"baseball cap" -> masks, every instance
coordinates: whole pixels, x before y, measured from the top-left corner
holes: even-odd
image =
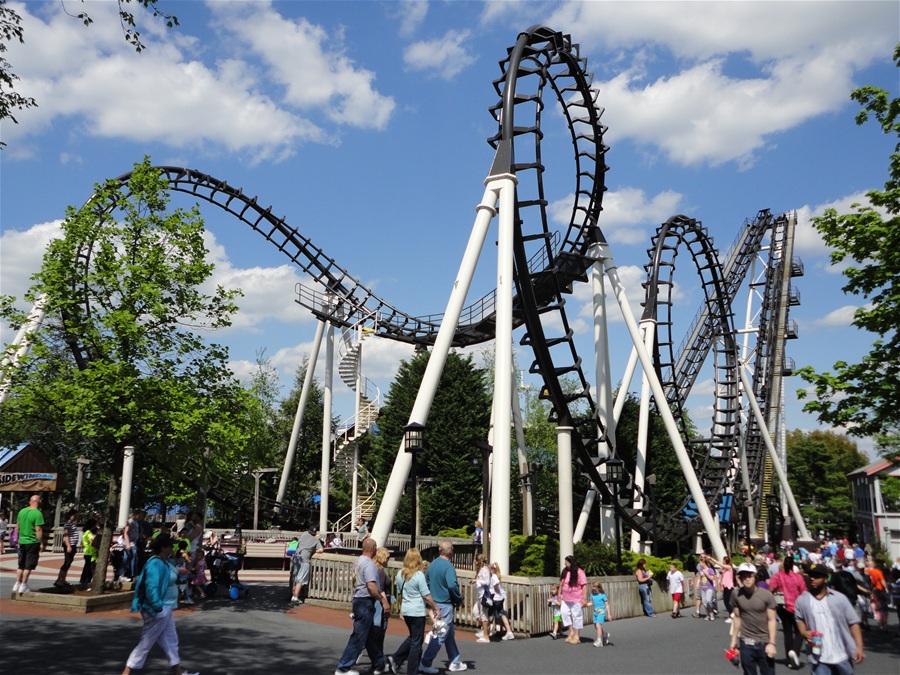
[[[737,571],[738,575],[745,573],[756,574],[758,569],[751,563],[745,562],[738,567]]]
[[[827,578],[830,574],[830,570],[823,565],[814,563],[810,565],[807,569],[807,574],[811,577],[823,577]]]

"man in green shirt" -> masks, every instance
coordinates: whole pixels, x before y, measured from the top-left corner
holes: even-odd
[[[40,508],[42,497],[36,494],[31,496],[28,507],[21,509],[17,517],[18,539],[18,561],[17,580],[13,588],[13,593],[23,594],[29,591],[27,583],[31,573],[37,566],[40,553],[43,549],[43,531],[44,519]]]

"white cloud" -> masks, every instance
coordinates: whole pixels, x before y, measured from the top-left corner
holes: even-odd
[[[845,305],[830,312],[824,316],[814,321],[814,325],[826,327],[839,327],[850,326],[854,318],[855,313],[859,307],[855,305]],[[866,305],[867,308],[871,308],[872,305]]]
[[[432,71],[441,78],[449,80],[471,64],[475,62],[475,58],[465,49],[464,44],[470,35],[470,31],[462,31],[448,30],[443,37],[432,40],[416,42],[407,47],[404,53],[404,63],[409,70],[418,71]]]
[[[362,128],[385,129],[395,107],[394,99],[378,93],[373,86],[375,73],[358,67],[343,51],[342,40],[304,18],[293,20],[283,17],[268,3],[226,3],[216,2],[209,5],[219,20],[219,25],[229,38],[242,43],[261,58],[269,76],[285,88],[285,101],[303,110],[322,109],[332,121]]]
[[[826,209],[835,209],[839,214],[854,211],[853,204],[858,204],[870,206],[869,199],[864,192],[858,192],[827,203],[814,206],[806,205],[797,210],[797,225],[794,245],[796,254],[811,255],[826,255],[830,250],[823,240],[821,234],[813,227],[812,218],[822,215]]]
[[[401,0],[397,4],[396,10],[400,23],[399,31],[401,35],[408,36],[414,33],[421,25],[424,21],[428,11],[428,4],[427,0]]]
[[[218,149],[248,155],[254,162],[285,159],[301,142],[333,143],[336,131],[311,120],[317,114],[334,124],[383,129],[395,108],[393,100],[373,90],[374,73],[357,67],[333,45],[334,37],[302,20],[294,22],[281,17],[266,3],[213,3],[209,5],[219,17],[218,27],[227,34],[218,46],[219,59],[210,65],[199,60],[206,48],[185,26],[176,31],[149,29],[154,23],[149,19],[142,35],[148,50],[138,55],[122,38],[114,3],[93,3],[89,11],[95,22],[88,29],[62,12],[43,5],[12,5],[22,15],[27,44],[9,43],[9,55],[21,79],[16,89],[38,100],[39,107],[17,114],[20,124],[4,126],[4,141],[16,146],[16,158],[34,154],[25,139],[51,128],[60,117],[80,120],[83,133],[99,137],[163,143],[174,148]],[[241,53],[238,39],[250,48]]]
[[[61,225],[62,219],[34,225],[25,230],[4,229],[0,237],[0,293],[14,296],[21,301],[26,291],[31,285],[29,278],[40,270],[44,253],[49,243],[62,235]],[[19,306],[25,308],[20,301]]]
[[[609,80],[596,82],[600,104],[606,107],[611,141],[627,138],[660,148],[671,160],[683,164],[719,164],[734,161],[745,167],[782,132],[847,104],[846,92],[854,88],[853,73],[889,52],[895,43],[898,14],[896,3],[828,2],[783,3],[741,2],[621,2],[567,2],[552,11],[545,24],[576,33],[584,51],[595,49],[621,50],[619,59],[604,65],[614,74]],[[657,50],[666,49],[677,58],[673,72],[649,74],[662,63],[655,58]],[[630,64],[621,70],[618,63]]]

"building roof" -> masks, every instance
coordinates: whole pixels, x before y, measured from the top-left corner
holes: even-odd
[[[848,478],[853,478],[865,476],[871,476],[884,473],[893,476],[900,476],[900,464],[887,459],[879,459],[865,466],[851,472],[847,474]]]
[[[5,466],[16,457],[29,446],[29,443],[23,443],[16,446],[0,447],[0,471],[4,470]]]

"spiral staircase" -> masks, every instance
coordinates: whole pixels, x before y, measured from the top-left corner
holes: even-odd
[[[357,413],[341,423],[337,429],[331,467],[351,482],[357,473],[358,497],[355,507],[335,521],[331,529],[338,532],[351,529],[357,517],[367,521],[375,514],[378,483],[374,476],[357,461],[359,439],[373,427],[379,414],[381,393],[377,386],[360,373],[363,341],[374,333],[374,329],[361,327],[343,327],[341,331],[338,372],[341,380],[358,395]]]

